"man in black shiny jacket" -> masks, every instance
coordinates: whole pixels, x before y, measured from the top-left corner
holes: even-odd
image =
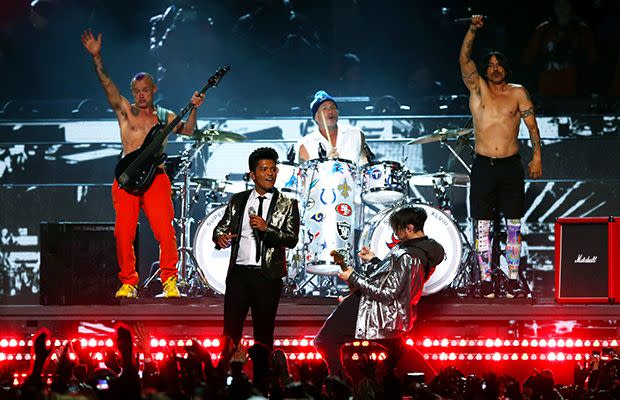
[[[256,373],[262,374],[268,370],[268,357],[273,345],[273,337],[276,315],[283,283],[282,278],[287,275],[286,256],[286,248],[294,248],[298,241],[300,220],[297,200],[286,197],[274,188],[278,170],[277,166],[278,154],[273,148],[258,148],[249,157],[250,178],[255,182],[255,188],[235,194],[231,197],[223,217],[214,230],[213,237],[217,249],[232,247],[226,280],[226,288],[224,298],[224,324],[225,348],[222,357],[230,356],[241,340],[244,322],[250,309],[252,310],[253,334],[257,346],[249,351],[254,363]]]
[[[382,344],[388,349],[390,362],[394,365],[400,356],[401,337],[410,331],[416,316],[416,308],[422,294],[423,287],[435,268],[444,258],[444,249],[440,244],[425,235],[423,229],[427,216],[426,211],[418,207],[404,207],[393,213],[390,218],[390,225],[401,242],[390,251],[383,261],[379,260],[369,248],[363,247],[358,254],[362,261],[368,263],[366,273],[362,275],[349,267],[338,275],[348,283],[352,293],[343,300],[328,318],[314,339],[314,344],[325,359],[332,375],[344,375],[344,369],[338,352],[342,345],[356,339],[373,340]]]

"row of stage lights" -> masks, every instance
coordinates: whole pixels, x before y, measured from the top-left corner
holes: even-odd
[[[439,361],[572,361],[590,360],[592,350],[618,346],[618,339],[499,339],[476,339],[448,338],[434,339],[430,338],[416,339],[408,338],[405,343],[408,346],[417,348],[426,360]],[[274,347],[283,349],[290,360],[318,360],[322,358],[320,353],[314,351],[313,338],[283,338],[275,340]],[[0,343],[0,361],[30,361],[33,357],[30,353],[33,343],[33,339],[1,338]],[[153,338],[150,343],[153,359],[160,361],[164,359],[166,353],[165,348],[172,349],[177,356],[185,358],[187,354],[184,347],[192,345],[192,339],[159,339]],[[83,349],[93,349],[89,353],[94,360],[103,361],[106,349],[114,348],[114,341],[110,338],[79,338],[74,341],[79,341]],[[368,341],[357,341],[352,343],[346,353],[353,360],[358,359],[362,353],[374,359],[381,360],[385,358],[385,353]],[[211,356],[214,361],[218,360],[221,347],[220,338],[207,338],[199,341],[201,345],[209,350],[214,350]],[[69,339],[47,340],[47,346],[59,347],[67,344]],[[253,339],[246,339],[244,342],[247,347],[254,345]],[[77,357],[73,352],[69,352],[69,357],[73,360]],[[139,354],[140,360],[144,360],[144,354]],[[54,361],[57,357],[55,353],[51,357]]]
[[[482,339],[447,338],[435,339],[429,338],[417,339],[409,338],[404,342],[408,346],[412,346],[428,348],[437,347],[459,347],[463,348],[472,347],[498,348],[505,347],[580,348],[618,347],[619,341],[615,339],[556,339],[552,338],[548,339]],[[313,339],[308,337],[292,338],[274,339],[274,347],[314,347]],[[192,344],[192,339],[162,339],[152,338],[150,344],[152,348],[163,347],[184,347]],[[74,339],[79,341],[82,347],[114,347],[114,339],[89,338]],[[32,347],[33,343],[32,339],[1,338],[0,343],[0,348]],[[221,343],[219,338],[207,338],[199,341],[202,346],[208,348],[219,348]],[[69,340],[54,339],[53,344],[56,347],[67,344]],[[252,346],[255,342],[251,339],[247,339],[243,342],[248,346]],[[369,341],[359,341],[361,346],[367,346]],[[52,345],[52,340],[47,340],[47,347]]]

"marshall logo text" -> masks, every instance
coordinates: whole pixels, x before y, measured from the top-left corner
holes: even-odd
[[[593,264],[597,262],[597,256],[583,256],[583,254],[579,254],[575,260],[574,259],[574,263]]]

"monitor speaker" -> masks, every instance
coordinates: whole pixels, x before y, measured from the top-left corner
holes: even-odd
[[[40,297],[40,303],[44,305],[70,305],[115,304],[119,302],[113,296],[120,285],[118,278],[119,267],[117,263],[114,233],[114,223],[84,223],[63,222],[59,223],[42,223],[40,232],[41,254],[40,283],[41,288]],[[138,228],[136,228],[136,238],[134,244],[136,255],[138,254]]]
[[[555,224],[555,298],[558,303],[614,303],[620,292],[620,237],[620,224],[612,217],[597,217],[595,218],[559,218]]]

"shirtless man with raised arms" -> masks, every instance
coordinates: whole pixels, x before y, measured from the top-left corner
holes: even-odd
[[[181,297],[177,285],[177,266],[178,258],[176,236],[172,222],[174,215],[171,192],[171,184],[162,164],[158,169],[150,186],[142,194],[131,194],[120,188],[115,178],[112,187],[112,197],[116,214],[115,228],[116,250],[120,268],[119,277],[122,286],[116,293],[115,298],[136,298],[139,279],[136,267],[136,260],[133,246],[140,209],[143,209],[160,247],[160,276],[163,287],[163,296],[168,298]],[[135,103],[130,103],[120,92],[104,68],[101,53],[101,33],[95,38],[89,29],[82,34],[82,44],[92,57],[95,69],[108,101],[116,115],[119,124],[122,147],[124,156],[139,148],[152,127],[158,122],[169,123],[176,117],[173,112],[154,105],[153,101],[157,88],[153,78],[150,74],[143,72],[136,74],[131,81],[130,87]],[[191,100],[194,106],[185,123],[181,122],[175,127],[175,132],[188,135],[193,133],[196,127],[196,109],[204,102],[204,97],[195,92]]]
[[[541,148],[540,137],[534,111],[534,107],[528,92],[523,86],[507,82],[509,71],[506,57],[498,52],[491,52],[485,57],[480,74],[471,56],[473,43],[478,30],[483,26],[483,16],[474,15],[462,44],[459,59],[462,78],[470,93],[469,105],[473,120],[475,136],[475,156],[471,173],[471,188],[470,197],[471,213],[475,223],[476,251],[481,274],[480,295],[487,298],[495,298],[491,272],[491,223],[497,213],[502,213],[506,220],[507,231],[506,258],[509,269],[509,280],[506,297],[517,297],[524,294],[519,284],[519,270],[521,239],[520,227],[524,209],[524,173],[519,153],[518,133],[521,120],[525,123],[529,133],[533,151],[532,159],[528,165],[530,177],[536,179],[542,176]]]

